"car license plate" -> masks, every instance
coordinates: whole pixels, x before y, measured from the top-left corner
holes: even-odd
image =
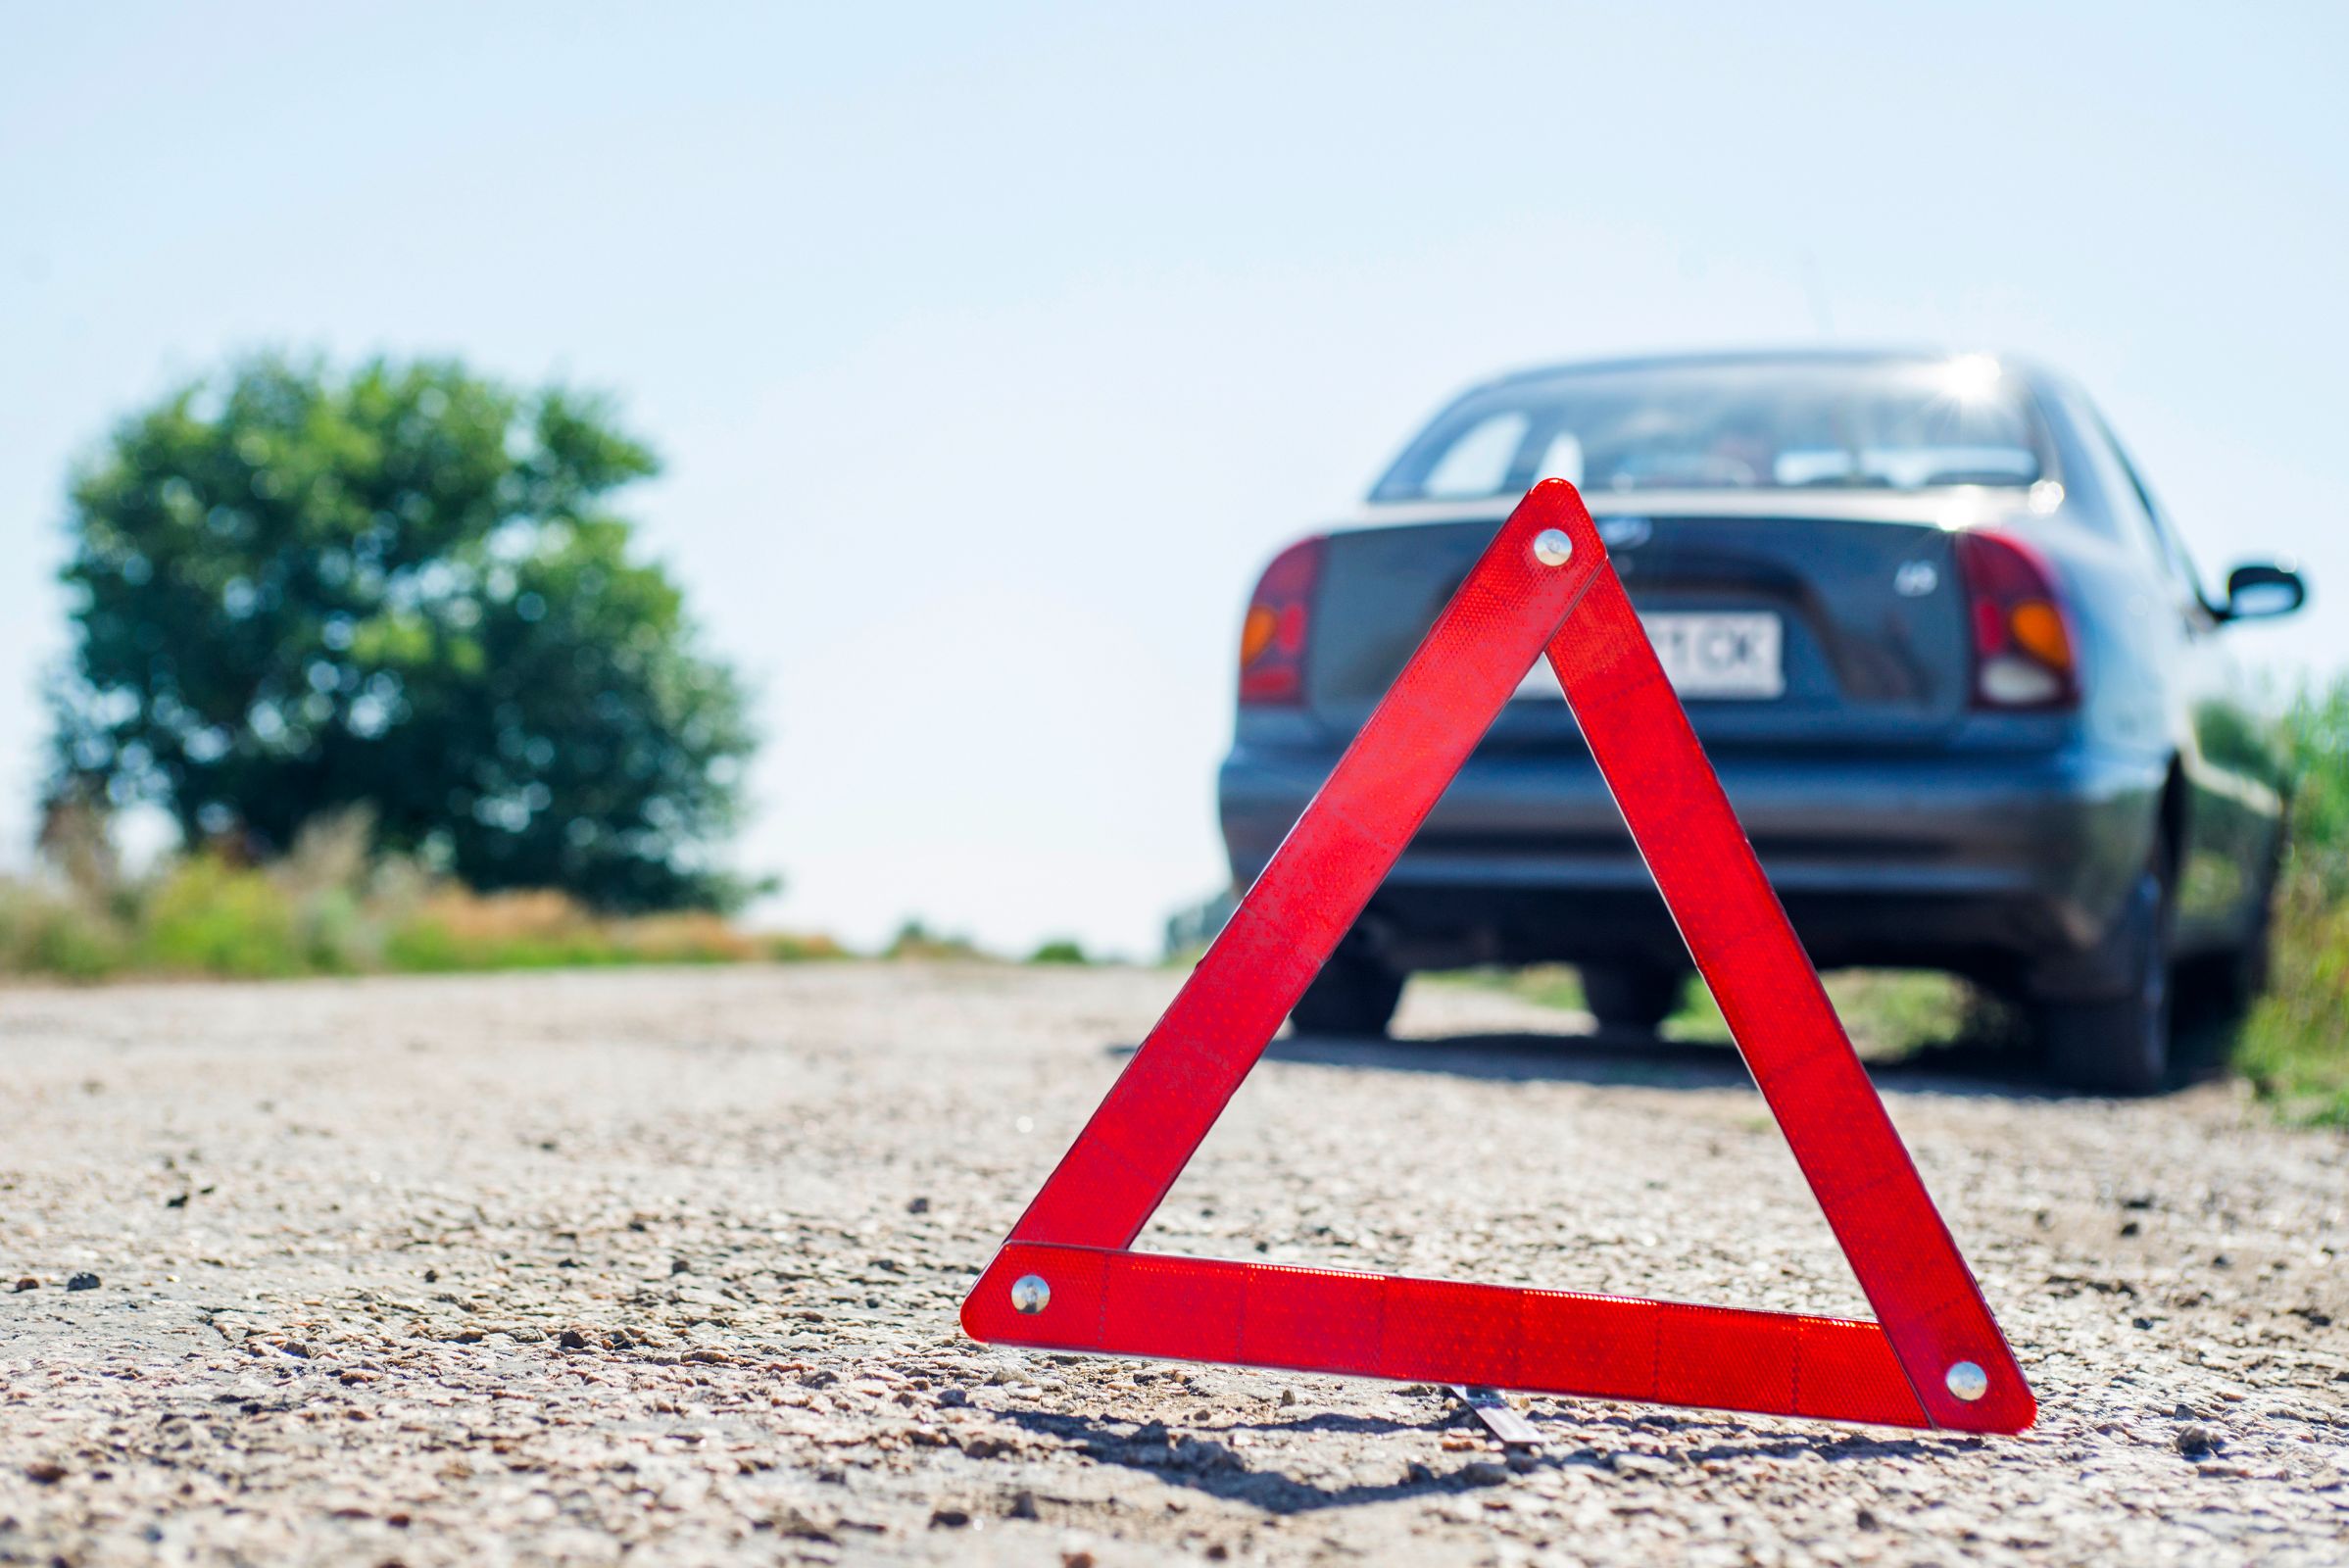
[[[1784,694],[1781,617],[1770,612],[1655,612],[1639,615],[1668,678],[1683,698],[1748,700],[1773,699]],[[1557,680],[1544,660],[1538,662],[1516,693],[1519,698],[1562,696]]]

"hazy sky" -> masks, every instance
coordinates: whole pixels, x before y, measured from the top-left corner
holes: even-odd
[[[1211,770],[1228,736],[1236,623],[1253,571],[1286,539],[1346,511],[1415,422],[1466,380],[1521,364],[1627,349],[1819,342],[1934,343],[2028,353],[2070,369],[2099,397],[2210,569],[2253,554],[2297,554],[2323,596],[2300,619],[2234,635],[2256,662],[2349,666],[2349,11],[2339,7],[1859,7],[1013,8],[30,5],[9,2],[0,46],[0,859],[21,860],[41,731],[34,680],[64,645],[55,570],[66,468],[125,410],[241,348],[461,354],[490,373],[611,388],[669,466],[626,503],[689,588],[711,644],[756,676],[768,733],[745,860],[790,878],[772,920],[873,940],[909,912],[1011,946],[1059,932],[1145,952],[1165,912],[1219,883]]]

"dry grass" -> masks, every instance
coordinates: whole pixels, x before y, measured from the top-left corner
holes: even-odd
[[[103,855],[81,853],[72,840],[51,845],[52,870],[35,879],[0,879],[0,972],[90,981],[127,972],[256,978],[366,972],[435,972],[642,963],[733,963],[845,956],[828,937],[748,933],[709,910],[614,917],[593,911],[562,892],[546,890],[479,894],[425,874],[412,863],[369,854],[366,818],[347,814],[306,830],[286,858],[268,866],[245,866],[215,852],[182,857],[144,880],[123,879]]]

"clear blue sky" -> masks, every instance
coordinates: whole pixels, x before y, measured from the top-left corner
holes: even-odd
[[[769,732],[745,860],[792,879],[771,918],[870,941],[910,911],[1008,946],[1062,932],[1141,952],[1166,910],[1218,883],[1210,775],[1225,737],[1239,603],[1260,561],[1290,536],[1346,509],[1415,421],[1462,382],[1505,366],[1623,349],[1843,341],[1945,344],[2028,353],[2069,368],[2100,397],[2210,567],[2270,551],[2300,556],[2325,598],[2301,619],[2238,637],[2256,662],[2349,666],[2349,9],[2311,7],[529,7],[10,5],[0,60],[0,864],[22,857],[41,732],[35,676],[64,646],[55,568],[66,468],[122,412],[240,348],[459,353],[489,372],[610,387],[669,466],[630,501],[721,649],[758,678]]]

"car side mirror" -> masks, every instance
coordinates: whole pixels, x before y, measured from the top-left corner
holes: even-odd
[[[2301,609],[2307,598],[2307,584],[2299,572],[2288,565],[2267,563],[2249,563],[2235,566],[2228,574],[2223,615],[2227,621],[2281,616]]]

